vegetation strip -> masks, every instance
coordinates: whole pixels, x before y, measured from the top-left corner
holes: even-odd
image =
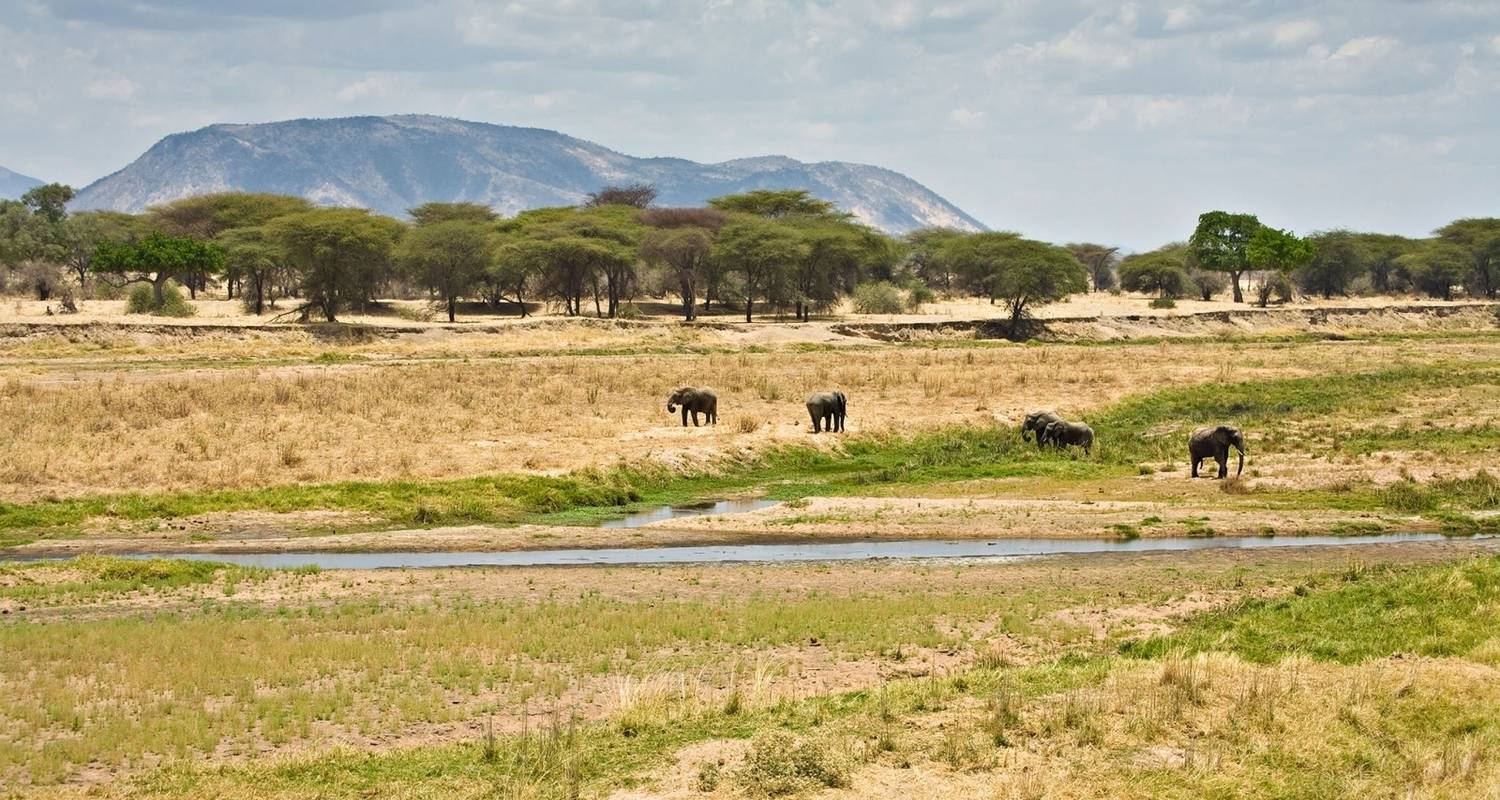
[[[1128,475],[1147,462],[1171,462],[1183,457],[1182,432],[1205,420],[1236,420],[1269,448],[1281,446],[1279,429],[1288,418],[1306,422],[1341,411],[1382,408],[1410,392],[1500,382],[1500,371],[1444,364],[1372,372],[1174,388],[1128,399],[1088,419],[1101,434],[1095,461],[1039,451],[1008,428],[958,426],[909,436],[849,437],[841,453],[789,446],[726,465],[719,472],[685,475],[663,467],[641,466],[579,471],[565,476],[498,475],[454,480],[363,482],[153,495],[125,494],[0,505],[0,544],[28,541],[30,532],[65,533],[95,518],[137,521],[186,517],[205,513],[243,511],[291,512],[318,509],[359,512],[374,518],[369,527],[598,521],[638,505],[681,503],[724,493],[763,487],[777,500],[868,491],[871,487],[980,479],[1043,477],[1066,480]],[[1330,498],[1327,492],[1267,493],[1267,501],[1325,502],[1334,507],[1392,508],[1399,511],[1434,510],[1443,500],[1437,493],[1406,488],[1402,496],[1370,490]],[[1471,507],[1496,508],[1495,492],[1487,478],[1454,496]],[[1489,426],[1463,432],[1474,447],[1490,446],[1500,434]],[[1379,435],[1365,435],[1344,445],[1367,450]]]

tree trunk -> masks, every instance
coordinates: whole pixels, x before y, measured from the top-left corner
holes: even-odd
[[[752,315],[753,301],[747,292],[746,303],[746,311],[745,320],[747,323],[752,322]]]
[[[454,323],[456,320],[455,310],[456,300],[455,296],[450,295],[447,300],[448,318],[450,323]]]
[[[1244,300],[1242,292],[1240,279],[1241,271],[1230,271],[1233,290],[1233,302],[1243,304]]]
[[[164,287],[166,282],[170,276],[165,273],[158,273],[153,280],[153,293],[156,310],[160,310],[164,305]]]

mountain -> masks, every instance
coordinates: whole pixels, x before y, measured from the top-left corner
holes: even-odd
[[[0,165],[0,199],[17,199],[29,189],[42,184],[40,180],[14,172]]]
[[[902,174],[878,167],[844,162],[806,163],[778,155],[704,164],[678,158],[637,158],[550,130],[504,126],[422,115],[329,119],[303,119],[260,124],[220,124],[165,137],[130,165],[82,189],[72,204],[75,209],[111,209],[130,212],[195,194],[239,190],[299,195],[324,205],[362,206],[400,217],[410,208],[428,201],[469,201],[487,204],[506,215],[534,207],[576,204],[603,185],[644,182],[655,185],[662,205],[698,205],[712,197],[758,188],[799,188],[832,202],[875,227],[897,233],[924,226],[938,225],[982,231],[982,224],[935,193]]]

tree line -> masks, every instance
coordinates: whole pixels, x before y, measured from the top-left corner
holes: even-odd
[[[942,293],[984,297],[1004,308],[1014,330],[1038,306],[1079,292],[1125,290],[1209,299],[1230,287],[1234,301],[1243,302],[1244,275],[1261,304],[1301,292],[1329,297],[1356,292],[1420,292],[1449,299],[1457,292],[1492,298],[1500,287],[1500,219],[1457,220],[1426,239],[1344,231],[1319,232],[1305,238],[1261,224],[1254,215],[1213,211],[1202,215],[1190,240],[1121,258],[1119,248],[1094,243],[1052,244],[1009,232],[968,233],[934,227],[895,238],[858,223],[852,216],[802,190],[759,190],[716,198],[699,208],[660,207],[650,185],[605,187],[577,206],[535,209],[502,219],[486,206],[470,203],[429,203],[411,209],[406,222],[361,209],[318,207],[297,196],[224,192],[186,198],[134,215],[108,211],[68,212],[71,188],[54,184],[34,188],[18,201],[0,201],[0,259],[6,282],[71,309],[73,290],[131,291],[131,309],[160,313],[173,306],[178,286],[191,294],[217,287],[252,313],[336,320],[341,312],[366,310],[382,296],[426,295],[454,321],[460,302],[473,301],[526,316],[530,304],[549,303],[567,315],[623,316],[640,297],[675,297],[686,321],[708,312],[741,313],[747,322],[768,311],[805,320],[852,296],[857,311],[894,314]]]

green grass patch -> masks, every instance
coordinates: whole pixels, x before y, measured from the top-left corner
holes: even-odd
[[[1373,574],[1363,571],[1348,571],[1321,590],[1314,586],[1285,598],[1247,601],[1235,609],[1206,615],[1179,633],[1127,645],[1124,652],[1132,656],[1157,658],[1173,652],[1227,651],[1257,663],[1274,663],[1296,654],[1346,664],[1403,654],[1437,657],[1464,656],[1500,635],[1500,557],[1486,557],[1454,565]]]

